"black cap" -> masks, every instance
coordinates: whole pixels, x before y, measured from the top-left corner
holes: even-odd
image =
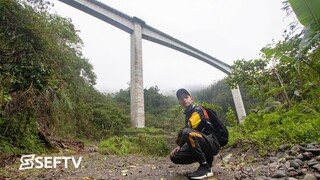
[[[182,89],[179,89],[176,93],[177,98],[180,99],[178,98],[182,95],[187,95],[191,96],[191,95],[186,89],[180,88]]]

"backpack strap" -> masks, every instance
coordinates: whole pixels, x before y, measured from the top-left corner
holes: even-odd
[[[207,120],[209,120],[209,116],[207,112],[204,107],[203,107],[200,105],[198,105],[202,111],[204,115],[204,118]]]
[[[207,133],[212,134],[214,134],[215,130],[211,122],[210,117],[207,111],[203,106],[199,105],[200,109],[203,111],[204,117],[204,121],[202,122],[203,128],[205,128],[207,132]]]

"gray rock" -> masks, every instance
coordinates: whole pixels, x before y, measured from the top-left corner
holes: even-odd
[[[288,176],[290,177],[294,177],[299,175],[300,174],[296,171],[289,171]]]
[[[301,167],[304,163],[305,162],[299,159],[295,159],[295,160]]]
[[[311,160],[307,163],[309,167],[311,167],[317,164],[319,164],[317,163],[319,162],[314,159]]]
[[[320,172],[320,164],[315,164],[317,165],[312,166],[312,170],[313,169],[318,172]]]
[[[270,157],[269,159],[269,163],[272,163],[280,161],[279,160],[279,158],[277,157]]]
[[[318,148],[314,148],[310,149],[306,149],[306,151],[311,153],[315,156],[320,155],[320,149]]]
[[[287,161],[286,163],[282,164],[279,165],[278,169],[281,170],[287,170],[290,166],[290,162]]]
[[[304,160],[304,156],[301,154],[300,154],[295,158],[302,160]]]
[[[295,167],[293,168],[297,169],[301,166],[294,160],[290,160],[289,163],[290,161],[290,167]]]
[[[274,178],[279,178],[286,177],[287,176],[285,172],[281,170],[276,170],[272,175],[271,177]]]
[[[288,171],[295,171],[296,169],[292,167],[290,167],[289,166]]]
[[[274,170],[278,169],[278,163],[276,162],[269,164],[269,168],[272,170]]]
[[[307,144],[306,149],[306,150],[311,149],[313,149],[317,147],[313,144]]]
[[[276,154],[276,155],[278,158],[282,158],[288,155],[287,154],[286,152],[278,151]]]
[[[296,155],[300,153],[298,152],[304,151],[304,148],[303,147],[299,145],[296,145],[292,147],[290,151],[291,151],[292,154],[290,155]]]
[[[296,159],[295,158],[294,156],[286,156],[285,158],[287,161],[292,160]]]
[[[312,174],[307,174],[305,175],[303,180],[317,180],[317,178]]]
[[[304,152],[303,155],[305,160],[309,160],[314,156],[313,153],[309,152]]]

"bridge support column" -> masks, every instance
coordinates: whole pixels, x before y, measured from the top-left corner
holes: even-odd
[[[145,128],[144,100],[143,77],[142,49],[142,27],[145,23],[143,21],[137,18],[133,18],[134,22],[133,27],[133,31],[131,35],[131,70],[130,93],[130,101],[131,123],[131,127]]]
[[[245,119],[246,114],[244,106],[241,95],[240,90],[238,84],[237,87],[235,89],[231,89],[232,94],[236,110],[239,121],[239,123],[243,123],[244,121],[244,117]]]

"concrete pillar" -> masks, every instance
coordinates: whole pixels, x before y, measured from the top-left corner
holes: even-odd
[[[244,117],[245,119],[246,114],[244,106],[241,95],[240,90],[238,85],[237,84],[237,88],[233,89],[231,89],[232,94],[235,105],[236,110],[239,121],[239,123],[243,123],[244,121]]]
[[[130,103],[131,123],[131,127],[145,128],[144,100],[143,77],[143,73],[142,50],[142,27],[145,23],[143,21],[137,18],[133,18],[134,22],[134,29],[131,35],[131,70],[130,93]]]

